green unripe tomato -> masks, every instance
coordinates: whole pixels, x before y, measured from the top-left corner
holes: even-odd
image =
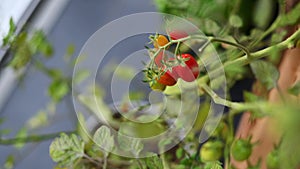
[[[268,169],[277,169],[281,168],[279,166],[279,159],[278,150],[274,150],[272,151],[267,155],[266,164]]]
[[[231,150],[231,154],[235,160],[239,161],[243,161],[249,158],[252,152],[252,144],[248,141],[250,140],[238,139],[240,140],[236,140],[232,145]]]
[[[217,161],[218,160],[221,158],[223,151],[223,146],[224,146],[223,142],[216,140],[218,141],[209,141],[203,144],[200,150],[200,157],[203,162]]]

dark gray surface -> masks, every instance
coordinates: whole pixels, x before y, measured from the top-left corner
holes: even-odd
[[[66,47],[71,43],[76,46],[76,54],[78,54],[85,41],[97,30],[102,26],[109,22],[122,16],[138,12],[155,11],[155,7],[151,0],[130,0],[126,1],[114,0],[72,0],[48,37],[53,44],[55,49],[55,56],[46,62],[47,66],[61,68],[67,70],[63,57]],[[24,80],[12,95],[10,99],[1,112],[0,117],[5,117],[5,123],[1,125],[1,129],[6,128],[11,128],[13,132],[8,136],[13,136],[24,124],[32,116],[38,111],[44,108],[49,101],[46,91],[50,80],[41,73],[32,68],[26,73]],[[16,153],[18,159],[16,169],[28,169],[53,168],[54,164],[50,158],[48,149],[51,141],[47,141],[39,144],[30,144],[20,151],[11,146],[0,146],[0,164],[2,165],[7,155],[11,153]],[[43,133],[47,133],[66,130],[71,130],[75,128],[76,115],[70,106],[68,101],[58,105],[57,113],[53,123],[45,128],[41,129],[36,132]],[[120,56],[124,51],[119,51]]]

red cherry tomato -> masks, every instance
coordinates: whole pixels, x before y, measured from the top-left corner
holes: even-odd
[[[176,84],[177,81],[176,76],[172,75],[173,71],[172,73],[169,71],[167,71],[167,72],[160,76],[159,80],[158,78],[157,81],[158,83],[168,86],[172,86]]]
[[[170,38],[173,40],[175,40],[183,38],[188,36],[188,33],[184,32],[186,31],[179,30],[175,30],[173,31],[172,31],[168,34],[170,34]]]
[[[194,81],[198,76],[199,74],[199,66],[197,62],[194,57],[193,57],[189,54],[182,54],[181,57],[184,58],[189,58],[189,60],[185,61],[186,66],[177,65],[179,66],[174,67],[174,70],[179,78],[181,78],[185,81],[190,82]]]
[[[155,64],[159,67],[162,67],[164,65],[162,63],[164,52],[162,51],[159,53],[158,54],[155,58],[154,60]]]

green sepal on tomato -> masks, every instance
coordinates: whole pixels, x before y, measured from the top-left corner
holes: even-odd
[[[197,62],[193,56],[189,54],[182,54],[181,57],[183,59],[187,59],[189,60],[185,61],[185,66],[179,65],[175,67],[174,66],[174,70],[179,78],[181,78],[185,81],[190,82],[194,81],[198,77],[200,70],[199,71],[199,66]]]
[[[167,71],[158,78],[157,77],[157,82],[164,85],[168,86],[172,86],[176,84],[177,83],[177,79],[175,74],[174,76],[174,72],[172,73],[169,71]]]

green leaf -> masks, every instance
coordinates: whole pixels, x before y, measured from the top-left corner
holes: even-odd
[[[179,159],[183,157],[184,152],[182,148],[181,147],[177,149],[176,152],[176,157]]]
[[[214,21],[209,19],[205,19],[202,24],[203,24],[204,29],[205,33],[211,34],[215,35],[218,34],[221,29],[219,25]]]
[[[133,138],[132,137],[130,146],[131,150],[132,154],[134,154],[137,158],[139,154],[142,150],[143,150],[144,146],[141,141],[142,140],[135,138]]]
[[[48,69],[47,74],[47,75],[53,79],[61,79],[63,76],[63,74],[61,70],[57,69]]]
[[[15,157],[12,155],[8,155],[10,156],[7,156],[4,166],[4,169],[13,169],[15,164]]]
[[[162,169],[164,168],[163,165],[161,158],[160,158],[155,154],[154,156],[150,157],[144,159],[146,165],[148,169]]]
[[[80,70],[78,71],[77,71],[75,75],[73,80],[74,80],[75,83],[79,83],[83,81],[90,76],[90,72],[87,70]]]
[[[210,162],[205,164],[204,169],[223,169],[223,168],[220,162],[218,161],[214,161],[216,162]]]
[[[118,132],[118,144],[120,148],[121,149],[125,151],[130,152],[130,154],[134,155],[134,156],[138,157],[139,153],[143,150],[144,146],[140,140],[141,139],[137,138],[131,137],[120,132]]]
[[[90,111],[103,123],[108,123],[112,126],[116,127],[117,129],[120,124],[120,122],[113,118],[112,114],[113,114],[112,110],[111,109],[105,102],[103,99],[105,92],[100,86],[95,86],[91,85],[88,90],[89,92],[86,94],[82,94],[78,96],[78,99],[83,106],[84,106]],[[96,102],[95,100],[96,97]]]
[[[229,19],[229,21],[230,25],[234,27],[239,28],[243,26],[243,22],[241,18],[237,15],[231,15]]]
[[[113,149],[114,143],[114,139],[112,135],[111,137],[111,134],[110,129],[106,126],[102,125],[104,126],[102,126],[96,130],[95,135],[94,133],[93,139],[95,143],[106,151],[111,152]]]
[[[259,100],[260,100],[262,99],[258,96],[250,92],[246,91],[243,92],[244,98],[244,100],[247,102],[255,102]]]
[[[285,30],[283,30],[277,33],[272,34],[271,41],[272,44],[276,44],[282,41],[286,35],[287,33],[287,31]]]
[[[290,88],[288,90],[289,93],[296,96],[299,96],[300,92],[300,82],[297,83]]]
[[[5,119],[1,117],[0,120],[0,126],[5,120]]]
[[[255,5],[253,15],[253,21],[256,26],[257,27],[263,29],[264,29],[269,25],[273,15],[275,4],[273,0],[258,0]]]
[[[31,60],[32,54],[32,53],[28,45],[27,44],[23,44],[17,48],[15,53],[14,56],[13,60],[11,61],[10,66],[11,66],[16,69],[19,69],[27,65],[27,63]]]
[[[254,74],[257,80],[258,80],[269,90],[273,88],[277,85],[277,81],[279,78],[279,73],[276,67],[272,64],[268,62],[260,60],[256,60],[258,61],[255,61],[250,64],[252,71]]]
[[[73,134],[69,136],[64,133],[61,134],[61,135],[52,142],[49,149],[50,155],[53,160],[53,161],[57,162],[59,166],[66,167],[72,166],[73,162],[84,156],[84,142],[80,139],[74,134]]]
[[[131,137],[141,138],[145,138],[152,137],[156,136],[164,132],[164,128],[163,127],[159,122],[155,121],[147,123],[129,122],[122,122],[120,125],[119,132],[121,132],[121,133]]]
[[[74,44],[70,44],[70,46],[69,44],[66,51],[66,55],[72,56],[75,52],[75,45]]]
[[[27,126],[31,129],[36,129],[40,127],[45,126],[48,124],[48,119],[47,112],[43,111],[39,111],[38,113],[28,120],[26,126]]]
[[[299,23],[300,17],[300,3],[298,3],[293,9],[286,14],[280,17],[280,20],[278,26],[280,27],[284,26],[293,25],[297,23]]]
[[[27,128],[23,127],[24,128],[21,128],[18,132],[15,137],[18,138],[23,138],[27,136],[28,135],[28,131]],[[21,149],[25,144],[26,143],[17,143],[14,145],[17,149]]]
[[[88,133],[86,132],[87,128],[86,121],[84,115],[80,112],[78,112],[77,115],[78,118],[77,129],[79,137],[83,139],[83,141],[87,143],[88,142],[90,142],[90,137]]]
[[[3,46],[4,46],[8,45],[12,42],[14,38],[14,34],[16,30],[16,26],[14,22],[12,17],[11,16],[9,23],[9,30],[7,34],[3,39],[2,41],[3,41],[2,47]]]
[[[70,89],[68,85],[68,82],[65,80],[55,79],[50,85],[48,89],[48,92],[49,96],[54,100],[52,101],[59,102],[70,90]]]
[[[4,135],[6,135],[10,133],[11,133],[11,129],[1,129],[0,132],[0,137]]]
[[[42,53],[43,55],[47,57],[51,57],[53,55],[54,51],[53,47],[52,46],[49,42],[44,42],[40,44],[38,48],[38,52]]]

